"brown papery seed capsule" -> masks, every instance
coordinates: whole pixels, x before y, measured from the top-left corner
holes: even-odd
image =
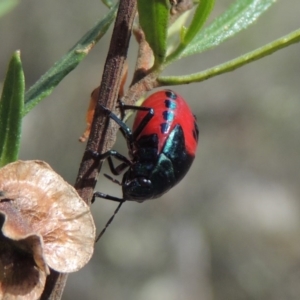
[[[77,271],[87,263],[92,256],[95,238],[95,226],[89,208],[73,187],[66,182],[63,178],[53,171],[47,163],[40,161],[18,161],[9,164],[0,169],[0,224],[1,228],[0,237],[0,298],[15,299],[36,299],[42,293],[46,278],[49,273],[49,267],[62,273]]]

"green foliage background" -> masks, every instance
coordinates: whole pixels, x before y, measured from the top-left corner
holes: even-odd
[[[64,299],[196,300],[235,300],[248,299],[261,300],[299,300],[300,260],[300,159],[300,126],[299,45],[294,45],[271,56],[235,71],[201,83],[173,88],[188,100],[197,116],[200,130],[200,140],[197,158],[191,170],[182,183],[160,199],[142,204],[126,203],[102,240],[98,243],[92,262],[79,272],[69,277]],[[25,117],[20,159],[44,159],[70,183],[74,183],[84,146],[77,141],[85,127],[84,117],[90,93],[99,83],[109,41],[109,33],[99,43],[84,62],[63,81],[50,96]],[[0,79],[4,78],[9,59],[16,49],[21,49],[21,53],[27,88],[72,46],[107,10],[96,0],[86,2],[75,0],[47,1],[30,0],[22,2],[11,12],[0,19]],[[299,13],[300,5],[299,0],[287,0],[278,2],[251,27],[223,44],[219,48],[182,61],[168,68],[169,75],[195,72],[238,56],[299,28]],[[114,210],[115,204],[100,199],[92,207],[99,231]],[[98,186],[99,190],[116,195],[117,187],[103,180]],[[232,0],[217,1],[213,16],[221,14]],[[129,57],[132,67],[136,56],[136,47],[132,44]],[[116,148],[126,146],[120,136]]]

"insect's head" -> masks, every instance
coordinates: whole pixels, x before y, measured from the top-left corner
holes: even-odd
[[[151,181],[147,178],[142,176],[130,178],[130,170],[129,170],[124,174],[122,186],[123,188],[123,195],[124,199],[129,200],[140,202],[153,198],[154,194],[154,189]]]

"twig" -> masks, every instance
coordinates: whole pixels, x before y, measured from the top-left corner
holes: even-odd
[[[121,0],[119,6],[108,54],[103,73],[98,100],[92,125],[91,132],[83,158],[80,167],[76,181],[75,186],[79,194],[85,202],[90,204],[100,168],[99,164],[95,162],[89,153],[91,150],[100,152],[105,151],[111,147],[114,141],[113,135],[113,129],[108,127],[108,120],[101,113],[100,105],[102,104],[111,109],[115,106],[117,99],[122,73],[123,66],[127,56],[127,51],[131,34],[132,26],[136,13],[136,0]],[[45,289],[40,300],[57,300],[61,298],[68,275],[52,271],[48,277]]]
[[[127,56],[127,52],[134,18],[136,13],[136,0],[121,0],[114,29],[108,54],[103,73],[102,81],[100,86],[99,95],[91,130],[84,157],[83,157],[76,182],[75,187],[83,199],[89,203],[92,198],[97,176],[100,168],[91,156],[89,151],[96,151],[101,153],[111,148],[115,138],[113,134],[115,130],[113,126],[109,127],[107,118],[103,115],[100,106],[103,105],[112,111],[116,105],[122,74],[123,66]]]

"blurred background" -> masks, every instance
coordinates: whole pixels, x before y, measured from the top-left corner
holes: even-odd
[[[143,203],[125,203],[110,228],[96,246],[92,261],[80,271],[69,276],[63,299],[164,300],[295,300],[300,299],[300,135],[300,65],[299,56],[300,45],[296,44],[233,72],[210,79],[201,83],[172,88],[187,99],[197,117],[200,130],[200,141],[196,159],[190,171],[181,183],[160,199]],[[20,159],[44,159],[70,183],[74,183],[85,146],[77,141],[85,128],[85,115],[91,91],[99,84],[110,37],[111,29],[80,65],[56,88],[54,92],[25,117]],[[22,2],[11,12],[0,19],[0,81],[4,78],[8,62],[14,50],[21,49],[27,89],[86,32],[108,11],[99,0],[28,0]],[[277,2],[252,26],[216,49],[182,61],[167,69],[165,73],[172,75],[186,74],[211,67],[261,46],[298,28],[300,4],[299,0],[287,0]],[[99,199],[91,208],[99,233],[116,207],[115,203]],[[120,196],[119,187],[100,176],[99,191]],[[212,18],[221,14],[233,0],[217,1]],[[130,67],[134,66],[137,48],[133,38],[128,56]],[[123,139],[119,138],[115,148],[126,154],[126,149]]]

